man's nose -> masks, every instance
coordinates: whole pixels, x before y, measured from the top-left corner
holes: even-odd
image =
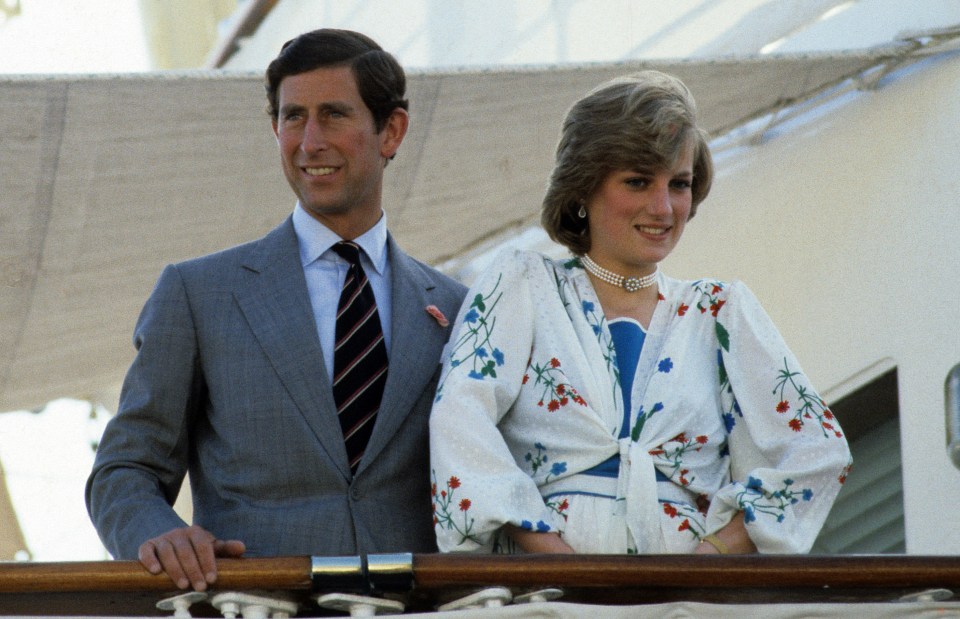
[[[320,123],[313,119],[311,119],[306,122],[304,129],[303,138],[301,142],[301,147],[304,152],[310,153],[326,149],[327,144],[325,132]]]

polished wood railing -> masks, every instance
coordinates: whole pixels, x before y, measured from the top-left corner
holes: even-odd
[[[376,595],[386,593],[404,598],[409,611],[429,611],[444,601],[487,586],[505,586],[516,592],[554,586],[564,591],[562,601],[599,604],[643,604],[682,601],[748,604],[775,603],[860,603],[891,602],[926,592],[940,600],[960,591],[960,557],[899,555],[865,556],[702,556],[654,555],[637,556],[577,555],[476,556],[423,554],[415,555],[391,555],[389,574],[377,576],[377,554],[363,560],[358,581],[324,575],[322,558],[305,557],[228,559],[218,561],[219,578],[212,591],[282,590],[305,604],[298,617],[321,613],[309,597],[319,592],[338,590]],[[0,615],[158,615],[156,601],[178,593],[167,576],[151,576],[136,562],[118,562],[0,563]],[[211,606],[200,603],[190,609],[194,616],[220,616]],[[396,557],[406,557],[406,565],[397,569]]]

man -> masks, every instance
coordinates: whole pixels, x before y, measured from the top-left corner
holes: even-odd
[[[266,71],[267,96],[284,173],[298,200],[292,216],[259,241],[165,268],[139,319],[134,339],[138,352],[125,381],[117,417],[106,428],[86,490],[87,507],[104,544],[116,558],[138,558],[151,573],[166,572],[179,587],[203,590],[216,579],[215,557],[299,555],[351,555],[378,552],[428,552],[436,550],[430,510],[427,423],[438,375],[440,352],[449,334],[446,317],[455,315],[465,293],[464,287],[404,254],[389,235],[381,205],[383,170],[400,146],[408,126],[404,73],[396,60],[365,35],[341,30],[318,30],[289,41]],[[193,494],[194,526],[184,523],[170,507],[188,470]]]

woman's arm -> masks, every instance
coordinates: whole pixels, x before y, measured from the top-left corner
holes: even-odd
[[[558,533],[549,532],[543,533],[530,531],[522,529],[511,524],[507,524],[504,528],[515,542],[527,553],[556,553],[571,554],[575,552],[560,536]]]
[[[719,543],[715,544],[705,540],[700,542],[693,554],[749,554],[757,552],[757,548],[749,537],[745,525],[743,512],[739,512],[729,523],[713,535]],[[718,546],[724,547],[727,552],[722,552]]]

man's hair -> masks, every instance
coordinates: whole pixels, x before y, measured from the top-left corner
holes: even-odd
[[[392,55],[382,49],[375,41],[363,34],[347,30],[333,29],[320,29],[305,33],[285,43],[277,57],[269,65],[265,74],[265,85],[268,102],[267,111],[274,120],[278,120],[278,92],[281,81],[286,77],[303,73],[322,67],[348,66],[352,70],[361,98],[373,116],[377,133],[382,131],[395,108],[408,109],[408,101],[404,98],[406,81],[403,69]]]
[[[691,142],[694,146],[691,219],[695,214],[698,206],[706,197],[712,184],[713,166],[705,132],[697,124],[697,108],[691,93],[679,79],[656,71],[645,71],[602,84],[575,103],[566,115],[556,153],[555,164],[542,205],[541,224],[553,240],[565,246],[580,256],[590,250],[589,221],[578,216],[582,201],[589,199],[611,172],[622,170],[656,171],[672,167]]]

